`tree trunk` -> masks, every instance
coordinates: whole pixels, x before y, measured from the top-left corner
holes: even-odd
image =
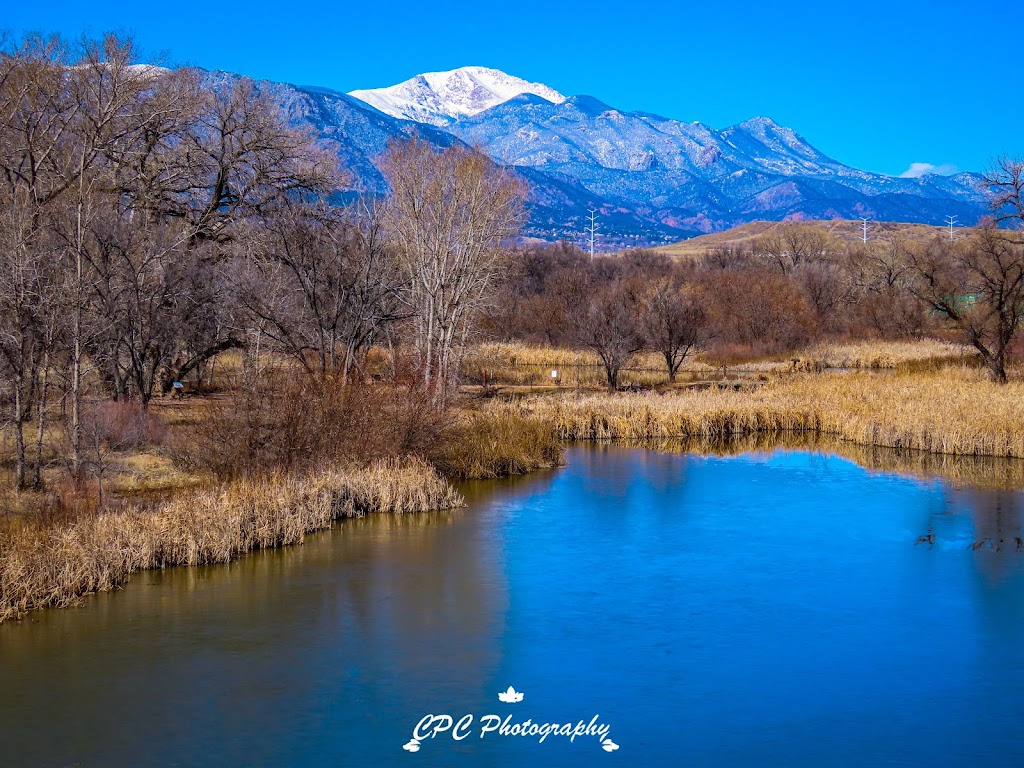
[[[42,487],[41,471],[43,447],[45,431],[49,378],[49,352],[45,352],[43,358],[42,377],[38,399],[37,415],[38,419],[32,485],[37,489]]]
[[[26,451],[24,433],[24,424],[22,418],[23,380],[22,375],[18,374],[15,379],[15,390],[13,418],[16,442],[16,484],[18,489],[26,488]]]
[[[83,464],[81,453],[81,375],[82,345],[81,341],[82,323],[83,266],[83,221],[84,193],[82,187],[84,180],[84,168],[79,179],[79,193],[77,207],[76,230],[76,264],[75,301],[72,332],[73,336],[72,355],[70,432],[71,430],[71,474],[76,483],[81,481]]]

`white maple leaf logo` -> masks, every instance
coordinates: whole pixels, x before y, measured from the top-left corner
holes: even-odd
[[[524,693],[515,691],[514,687],[510,686],[507,690],[498,694],[499,701],[506,703],[518,703],[524,700]]]

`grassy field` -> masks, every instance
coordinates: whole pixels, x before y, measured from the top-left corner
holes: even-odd
[[[824,233],[843,243],[850,244],[862,241],[862,221],[840,220],[824,221],[781,222],[759,221],[746,224],[721,232],[699,236],[658,248],[661,252],[677,256],[698,256],[715,249],[748,247],[758,238],[770,234],[782,226],[794,225]],[[868,239],[873,240],[898,236],[909,242],[925,242],[937,236],[948,235],[948,229],[938,226],[892,222],[869,222]]]
[[[764,358],[757,358],[723,366],[723,362],[705,354],[699,354],[687,359],[680,371],[678,381],[681,387],[697,382],[749,375],[790,373],[796,360],[798,370],[847,369],[898,369],[947,364],[964,365],[973,358],[972,350],[962,345],[926,339],[912,342],[873,341],[819,344],[793,353]],[[466,382],[500,387],[518,387],[554,389],[602,389],[607,385],[599,357],[593,351],[508,343],[478,345],[465,358],[462,373]],[[653,351],[636,354],[621,376],[621,385],[647,388],[664,387],[669,383],[664,359]],[[552,370],[558,370],[557,387],[551,375]]]
[[[975,358],[976,352],[967,346],[929,339],[916,341],[872,341],[818,344],[792,356],[805,361],[812,361],[825,368],[862,369],[910,369],[943,365],[966,365]]]

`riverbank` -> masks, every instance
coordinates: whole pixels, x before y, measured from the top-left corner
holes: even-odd
[[[459,506],[463,501],[447,479],[479,479],[521,474],[562,464],[560,441],[605,440],[671,443],[681,438],[695,441],[685,449],[702,451],[746,437],[763,446],[779,440],[830,438],[861,447],[912,451],[914,455],[896,462],[902,472],[978,475],[962,461],[932,461],[932,456],[1024,458],[1024,383],[992,384],[976,368],[958,367],[923,372],[914,368],[877,374],[862,372],[779,375],[739,382],[735,388],[634,393],[562,392],[518,398],[478,401],[468,398],[448,416],[449,427],[421,458],[380,458],[368,462],[326,463],[314,471],[265,474],[212,484],[184,474],[185,484],[157,502],[124,502],[107,510],[52,520],[27,517],[0,522],[0,621],[21,616],[34,608],[71,605],[85,594],[116,588],[138,569],[225,562],[255,549],[300,543],[306,533],[328,527],[337,519],[374,513],[418,512]],[[995,486],[1017,485],[1024,473],[1018,464],[985,480]],[[868,459],[858,454],[851,459],[869,466],[893,461],[892,453]]]
[[[301,475],[263,477],[185,493],[152,508],[130,507],[57,523],[20,522],[0,527],[0,621],[22,616],[31,609],[69,606],[86,594],[118,588],[135,571],[172,566],[223,563],[256,549],[300,543],[306,534],[329,527],[335,520],[374,513],[400,514],[452,508],[464,504],[461,495],[426,461],[411,458],[381,460],[364,467],[337,468]]]
[[[879,375],[860,372],[796,375],[743,384],[739,389],[682,390],[663,393],[565,394],[521,398],[515,401],[495,402],[489,407],[495,411],[538,418],[552,425],[561,439],[570,441],[598,439],[631,440],[690,437],[709,441],[738,435],[813,432],[837,437],[857,444],[956,455],[1024,458],[1024,383],[993,384],[977,369],[957,367],[935,371]]]
[[[306,534],[332,526],[336,520],[375,514],[404,514],[450,509],[465,503],[450,479],[482,479],[521,474],[563,463],[561,445],[550,426],[540,420],[509,414],[484,414],[466,410],[451,413],[451,426],[425,456],[384,457],[368,462],[355,461],[302,472],[273,472],[214,484],[197,474],[178,474],[180,486],[159,502],[123,501],[116,506],[50,519],[33,514],[0,521],[0,622],[20,617],[32,609],[69,606],[88,594],[118,588],[134,571],[171,566],[225,563],[253,550],[301,543]]]

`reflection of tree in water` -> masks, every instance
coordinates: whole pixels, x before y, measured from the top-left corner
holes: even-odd
[[[915,540],[918,545],[961,544],[967,549],[1006,552],[1024,552],[1024,495],[1024,460],[973,456],[963,456],[859,445],[814,432],[752,434],[710,439],[656,439],[640,441],[617,441],[615,445],[643,448],[654,451],[674,453],[701,453],[723,456],[780,450],[796,450],[841,456],[869,470],[904,475],[918,479],[943,482],[943,490],[936,498],[936,508],[930,513],[928,528]]]
[[[367,674],[416,676],[426,670],[437,679],[455,683],[468,679],[483,684],[500,661],[498,635],[503,631],[509,602],[504,544],[491,516],[501,514],[503,497],[544,494],[553,475],[539,473],[533,476],[459,485],[468,505],[466,509],[417,515],[380,515],[344,522],[340,538],[336,535],[330,550],[337,563],[332,584],[323,597],[321,607],[357,655],[362,647],[376,649],[364,659]]]
[[[917,543],[932,546],[939,544],[961,544],[965,549],[1001,552],[1024,552],[1024,498],[1021,491],[1005,488],[968,487],[944,484],[928,517],[929,522],[927,532],[917,538]]]
[[[977,487],[1024,490],[1024,459],[1015,459],[934,453],[924,451],[860,445],[816,432],[774,433],[747,434],[712,438],[665,438],[636,441],[616,441],[614,445],[675,453],[693,453],[727,456],[779,450],[807,451],[845,458],[869,470],[898,474],[926,480],[939,479]]]
[[[972,549],[990,549],[996,551],[1024,551],[1024,513],[1020,491],[1002,489],[964,488],[951,490],[950,495],[954,502],[961,504],[971,516],[975,525],[974,541],[971,545]]]
[[[340,558],[346,563],[338,572],[338,593],[330,596],[358,646],[390,647],[390,657],[396,666],[413,668],[446,665],[475,667],[487,661],[482,657],[494,646],[489,642],[475,643],[471,638],[492,637],[507,604],[502,556],[482,532],[474,515],[459,511],[456,526],[445,515],[379,516],[349,523]],[[445,648],[430,645],[439,635],[449,636]]]

